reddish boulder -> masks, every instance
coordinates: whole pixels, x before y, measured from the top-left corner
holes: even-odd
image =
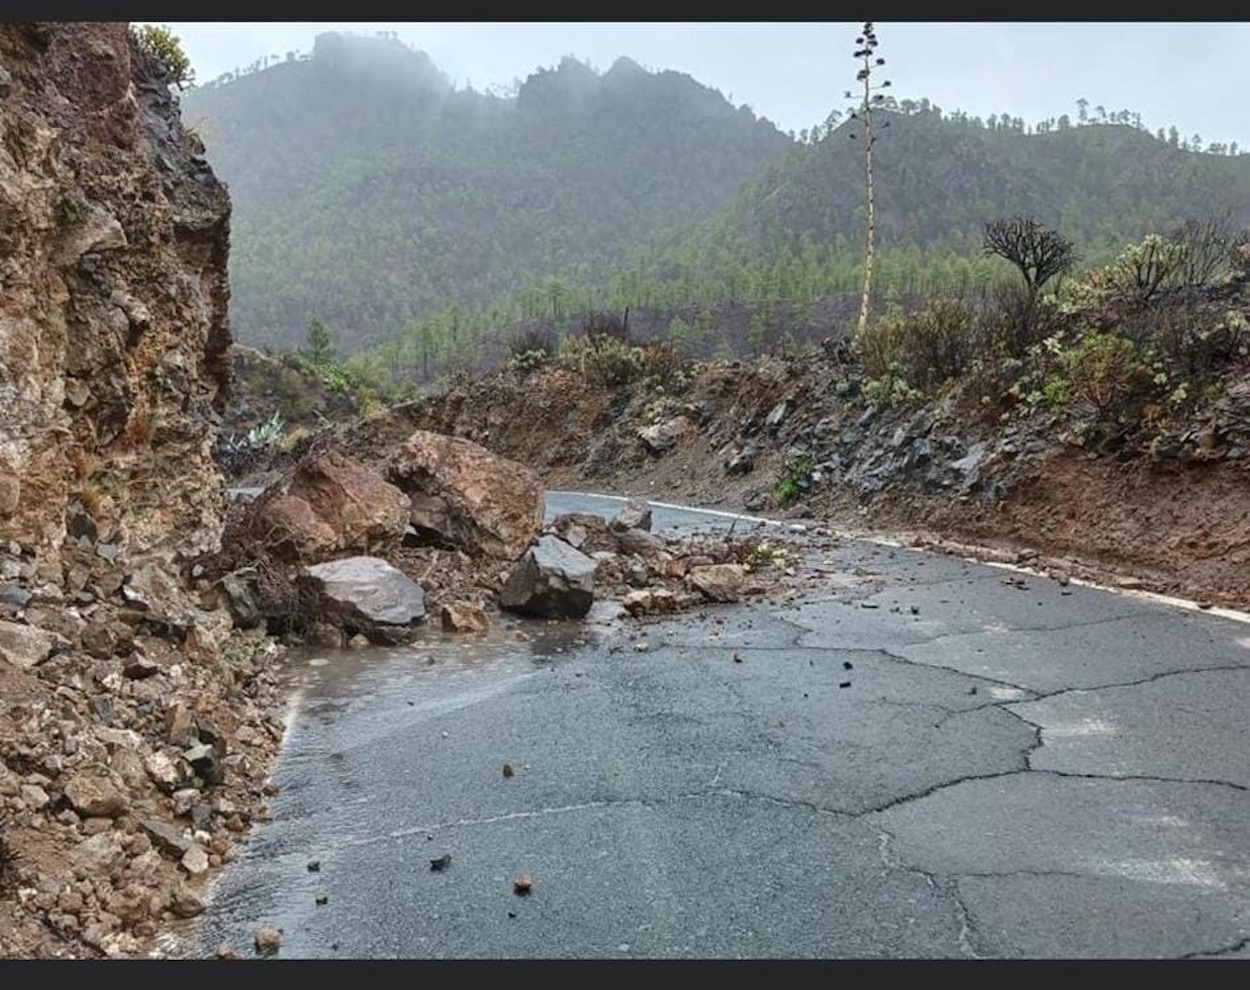
[[[265,492],[250,507],[244,524],[248,537],[281,559],[315,563],[343,553],[383,556],[399,544],[408,525],[409,498],[374,471],[338,450],[329,449],[312,452],[297,463],[290,474]]]
[[[464,439],[427,431],[417,431],[410,436],[392,460],[387,478],[411,497],[408,520],[426,541],[453,545],[471,554],[512,561],[521,556],[541,529],[545,509],[544,488],[537,473],[523,464],[496,455],[480,445]]]

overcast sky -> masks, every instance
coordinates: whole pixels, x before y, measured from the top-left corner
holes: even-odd
[[[1200,23],[1055,23],[877,22],[879,49],[896,99],[927,97],[944,110],[962,109],[978,117],[1007,112],[1029,123],[1066,113],[1076,119],[1076,100],[1085,97],[1091,107],[1137,112],[1151,131],[1175,125],[1186,138],[1199,134],[1204,143],[1235,141],[1250,150],[1250,22]],[[310,51],[317,33],[395,31],[403,41],[426,52],[458,86],[501,87],[572,54],[602,71],[625,54],[648,68],[683,71],[785,129],[799,131],[823,120],[831,109],[845,107],[844,91],[853,87],[856,66],[852,56],[861,24],[848,22],[496,23],[220,23],[169,23],[181,40],[201,83],[267,55]]]

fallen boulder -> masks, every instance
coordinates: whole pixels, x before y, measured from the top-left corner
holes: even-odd
[[[482,554],[509,561],[517,560],[541,529],[545,509],[544,488],[538,475],[530,467],[494,454],[473,441],[427,431],[417,431],[408,438],[391,462],[387,477],[409,497],[407,522],[427,542],[448,544],[474,555]]]
[[[506,610],[528,616],[548,618],[578,618],[587,614],[593,604],[595,561],[558,537],[544,535],[521,558],[509,573],[500,594],[500,605]]]
[[[423,619],[426,613],[423,589],[401,571],[378,557],[354,556],[305,567],[303,578],[318,598],[320,617],[347,630],[360,632],[372,641],[392,643],[402,641],[410,630],[410,625]]]
[[[688,584],[709,599],[718,602],[734,602],[740,599],[745,581],[745,569],[740,564],[712,564],[690,568],[687,577]]]
[[[279,559],[315,563],[341,553],[372,555],[389,552],[399,544],[407,527],[410,510],[408,496],[368,467],[332,447],[311,452],[299,461],[286,478],[273,485],[249,506],[243,525],[248,537]]]
[[[652,525],[652,511],[649,503],[639,499],[629,499],[624,508],[613,517],[609,524],[610,528],[616,531],[637,530],[651,531]]]

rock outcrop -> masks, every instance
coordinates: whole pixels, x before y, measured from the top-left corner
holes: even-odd
[[[123,23],[0,24],[0,66],[8,80],[0,95],[0,405],[0,540],[17,542],[43,581],[61,581],[68,520],[79,514],[90,521],[92,532],[132,560],[190,558],[216,548],[221,534],[222,484],[211,451],[228,377],[227,268],[230,200],[203,157],[203,148],[185,132],[161,66],[137,47]]]

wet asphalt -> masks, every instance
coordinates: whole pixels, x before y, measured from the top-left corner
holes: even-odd
[[[520,622],[471,640],[432,630],[404,649],[309,653],[292,661],[293,714],[266,822],[210,890],[207,909],[172,952],[207,957],[224,943],[250,958],[258,925],[281,929],[280,959],[1176,958],[1250,955],[1250,624],[1226,616],[902,548],[845,539],[807,562],[823,573],[819,587],[794,603],[718,606],[651,625],[622,624],[605,604],[577,623]],[[728,527],[727,519],[656,509],[655,529]],[[548,515],[576,508],[611,516],[618,501],[549,493]]]

